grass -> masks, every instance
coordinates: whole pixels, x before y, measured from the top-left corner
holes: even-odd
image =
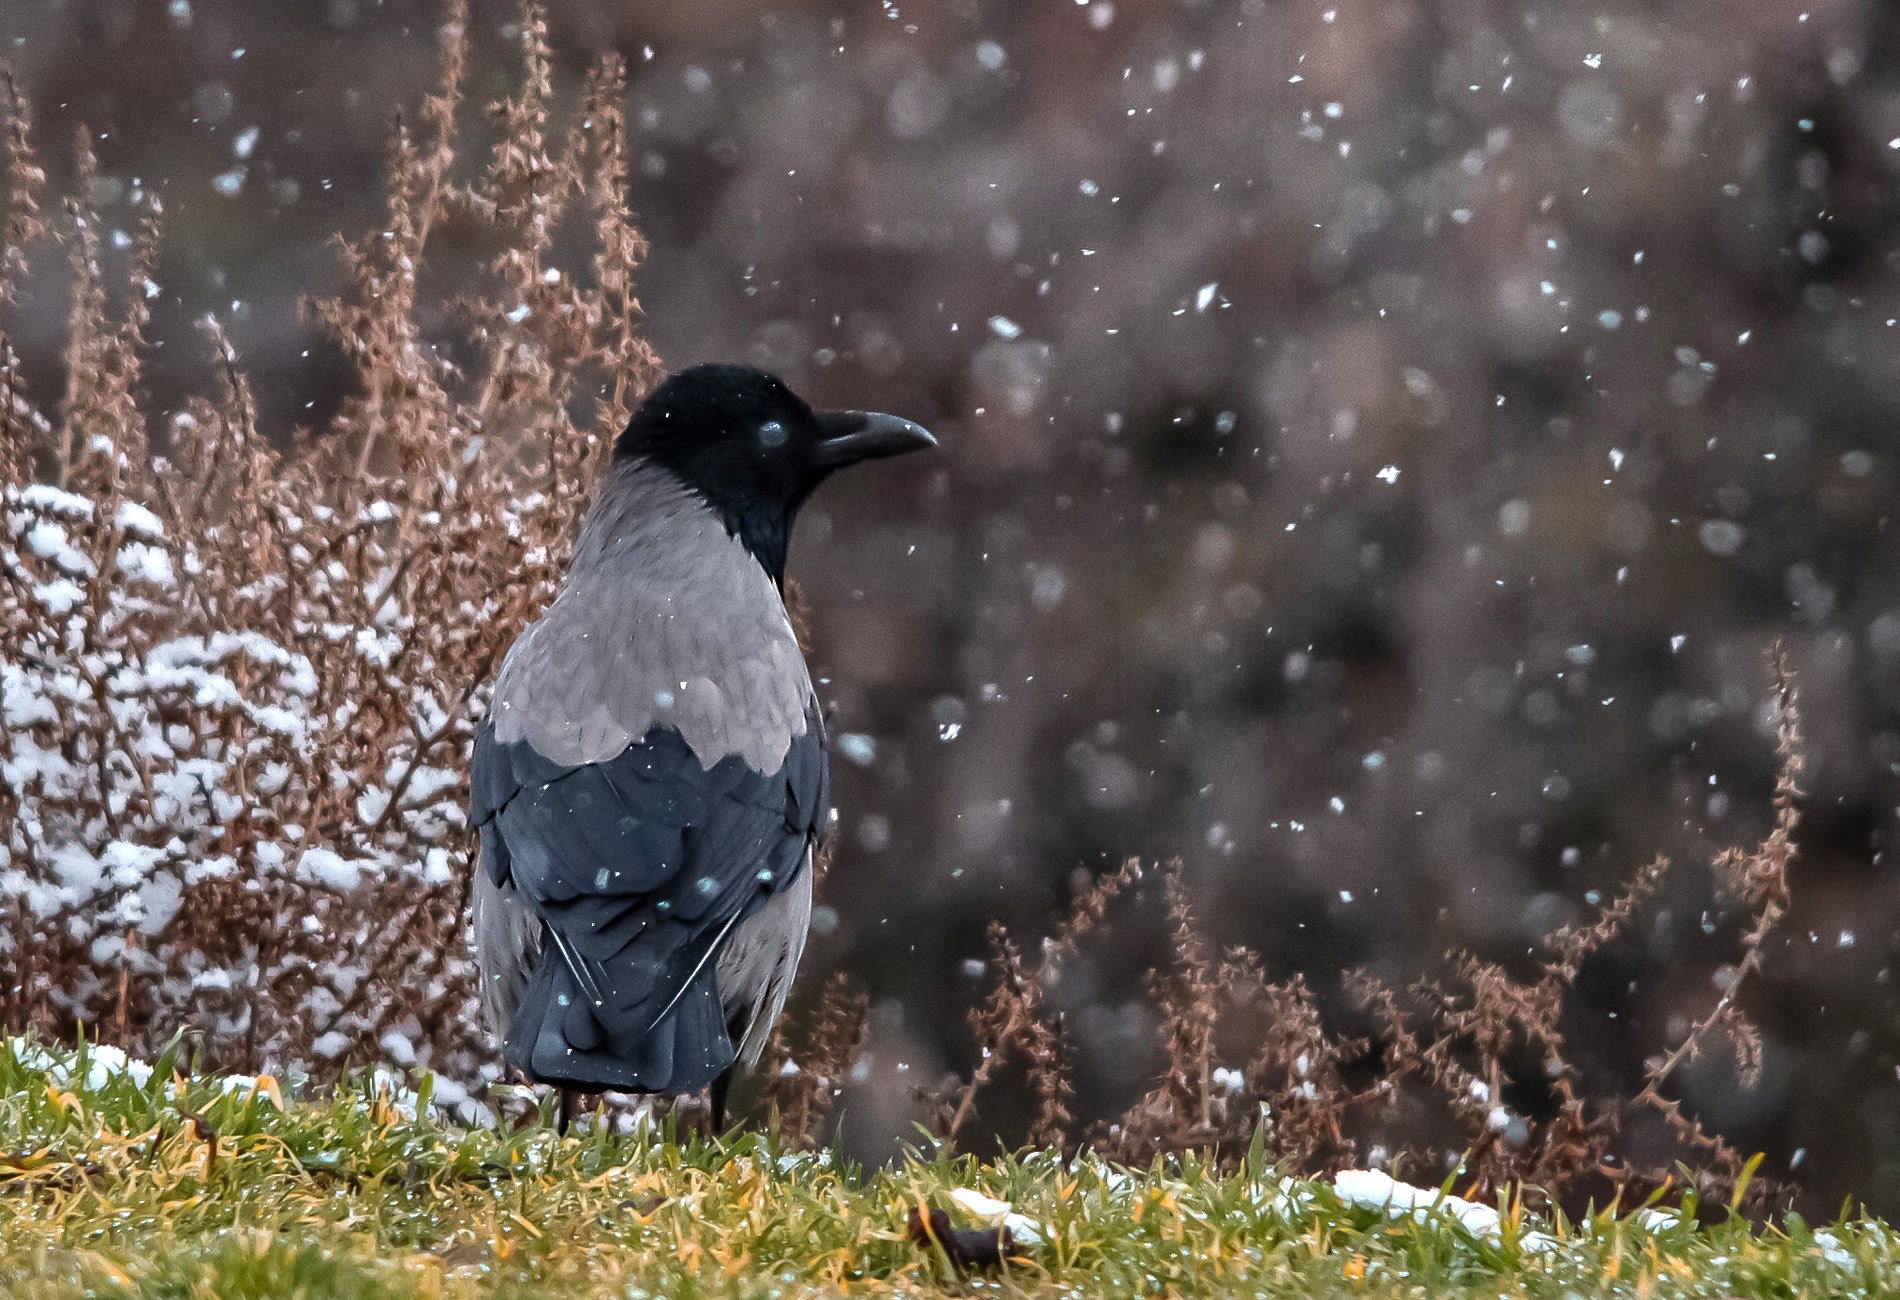
[[[1900,1239],[1877,1221],[1842,1222],[1816,1233],[1795,1217],[1763,1230],[1737,1219],[1699,1227],[1688,1214],[1653,1232],[1609,1210],[1576,1221],[1534,1222],[1507,1209],[1495,1235],[1476,1235],[1442,1210],[1415,1220],[1344,1202],[1330,1184],[1282,1178],[1256,1150],[1238,1171],[1223,1172],[1192,1158],[1131,1172],[1085,1155],[1066,1163],[1043,1151],[996,1158],[913,1159],[896,1168],[860,1172],[823,1153],[784,1154],[760,1134],[717,1143],[663,1137],[558,1136],[542,1121],[510,1131],[454,1127],[370,1080],[301,1100],[270,1080],[184,1079],[165,1058],[142,1080],[109,1056],[0,1041],[0,1293],[17,1300],[113,1295],[198,1297],[727,1296],[893,1293],[904,1294],[1376,1296],[1869,1296],[1900,1293]],[[972,1224],[950,1193],[970,1188],[1010,1202],[1042,1230],[999,1271],[963,1277],[905,1233],[910,1208],[926,1204]]]

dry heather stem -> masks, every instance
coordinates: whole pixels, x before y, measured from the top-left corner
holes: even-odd
[[[1094,879],[1078,892],[1053,934],[1043,941],[1040,963],[1031,971],[1004,927],[995,923],[990,926],[991,969],[996,979],[984,1001],[970,1015],[980,1057],[971,1077],[956,1091],[956,1102],[937,1126],[938,1137],[949,1145],[974,1115],[976,1098],[1003,1063],[1009,1048],[1019,1051],[1029,1067],[1029,1083],[1037,1102],[1030,1140],[1040,1145],[1064,1145],[1073,1120],[1067,1104],[1074,1095],[1071,1054],[1060,1016],[1044,1017],[1041,1008],[1045,987],[1059,977],[1062,963],[1076,952],[1079,942],[1104,920],[1112,903],[1143,878],[1141,860],[1131,857],[1116,872]]]
[[[1033,995],[1018,951],[1001,924],[993,921],[988,931],[992,951],[991,968],[997,979],[983,1003],[972,1012],[971,1019],[979,1051],[979,1061],[959,1095],[957,1105],[939,1134],[946,1144],[951,1144],[974,1113],[975,1097],[1003,1062],[1005,1049],[1030,1035],[1027,1021],[1033,1017],[1030,1001]]]
[[[869,1000],[859,984],[840,972],[832,976],[820,997],[815,1016],[795,1055],[791,1049],[782,1026],[775,1029],[764,1058],[773,1068],[770,1086],[772,1104],[777,1113],[780,1141],[790,1149],[808,1148],[817,1142],[823,1121],[842,1092],[842,1083],[862,1047],[867,1027]]]
[[[1697,1055],[1709,1034],[1719,1026],[1728,1026],[1741,1054],[1744,1074],[1758,1073],[1759,1039],[1739,1010],[1737,998],[1745,983],[1760,971],[1765,940],[1786,913],[1789,900],[1787,872],[1796,850],[1793,837],[1799,823],[1799,778],[1803,767],[1796,682],[1779,642],[1768,653],[1775,688],[1774,718],[1779,764],[1773,803],[1774,821],[1769,834],[1751,853],[1732,848],[1719,855],[1714,868],[1753,911],[1753,924],[1742,940],[1742,956],[1721,996],[1708,1015],[1694,1025],[1681,1043],[1645,1071],[1644,1087],[1631,1104],[1651,1106],[1661,1111],[1678,1131],[1700,1143],[1705,1138],[1701,1130],[1684,1116],[1679,1100],[1665,1097],[1661,1091],[1681,1064]]]
[[[1195,1128],[1212,1128],[1211,1105],[1214,1031],[1218,1018],[1217,1002],[1218,990],[1205,955],[1182,876],[1183,866],[1176,858],[1164,870],[1164,893],[1170,926],[1173,963],[1167,977],[1160,982],[1160,1004],[1167,1030],[1168,1092],[1177,1121]]]
[[[1666,857],[1659,856],[1636,874],[1613,900],[1600,910],[1595,921],[1586,926],[1567,927],[1550,936],[1545,945],[1555,953],[1553,959],[1545,964],[1546,980],[1554,984],[1567,984],[1576,978],[1582,963],[1624,932],[1637,911],[1654,895],[1671,863]]]
[[[5,187],[4,221],[0,221],[0,301],[14,301],[18,287],[18,278],[27,270],[26,249],[45,232],[39,214],[39,192],[45,181],[44,171],[38,166],[30,138],[29,110],[11,69],[0,69],[0,110],[5,112],[5,134],[0,146],[0,181]]]

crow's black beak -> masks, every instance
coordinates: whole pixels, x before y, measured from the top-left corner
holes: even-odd
[[[888,457],[936,446],[936,441],[930,433],[913,422],[887,414],[849,411],[819,413],[815,418],[822,436],[815,447],[818,464],[828,469],[835,469],[864,460]]]

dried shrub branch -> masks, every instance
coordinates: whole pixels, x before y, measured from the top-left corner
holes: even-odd
[[[1797,687],[1783,647],[1776,643],[1767,656],[1774,686],[1773,713],[1778,769],[1773,801],[1774,819],[1768,836],[1751,851],[1728,847],[1712,863],[1720,882],[1750,910],[1751,924],[1741,940],[1742,955],[1728,974],[1719,1000],[1672,1050],[1646,1063],[1642,1089],[1630,1102],[1630,1109],[1649,1108],[1661,1114],[1682,1143],[1710,1157],[1731,1174],[1740,1174],[1743,1159],[1686,1111],[1680,1099],[1665,1094],[1671,1079],[1682,1064],[1696,1058],[1715,1036],[1726,1036],[1732,1047],[1743,1086],[1752,1088],[1760,1079],[1762,1049],[1759,1033],[1743,1013],[1737,1000],[1750,978],[1759,976],[1766,940],[1785,915],[1790,901],[1788,869],[1796,851],[1794,837],[1799,824],[1799,779],[1803,769]]]
[[[791,1149],[806,1149],[819,1142],[824,1121],[843,1090],[843,1084],[864,1043],[870,1001],[860,985],[840,972],[828,981],[819,999],[815,1016],[794,1050],[783,1025],[776,1027],[763,1058],[773,1066],[769,1089],[781,1143]]]
[[[13,302],[17,297],[19,277],[27,271],[26,249],[45,233],[40,216],[39,195],[45,181],[45,173],[38,165],[30,137],[30,110],[10,69],[0,69],[0,110],[5,113],[4,133],[0,135],[0,181],[5,187],[4,217],[0,221],[0,301]]]
[[[522,7],[521,91],[498,110],[490,164],[463,187],[453,182],[466,54],[466,6],[453,0],[440,29],[440,77],[410,128],[397,120],[386,170],[387,208],[375,231],[341,246],[347,276],[339,297],[307,303],[307,318],[353,368],[354,389],[333,421],[287,455],[272,448],[232,342],[207,319],[204,394],[157,419],[139,406],[139,380],[161,215],[150,203],[128,255],[101,249],[83,131],[74,193],[47,224],[25,106],[10,76],[0,80],[0,172],[6,182],[0,308],[16,296],[38,246],[56,246],[71,273],[63,400],[50,415],[31,404],[0,332],[0,447],[6,470],[0,649],[7,712],[0,719],[0,964],[19,973],[0,990],[0,1023],[68,1034],[81,1022],[147,1055],[185,1024],[217,1067],[321,1072],[371,1058],[431,1066],[464,1093],[494,1073],[461,949],[463,760],[481,695],[515,631],[552,593],[603,449],[660,370],[639,329],[632,283],[645,247],[625,208],[624,71],[609,59],[587,81],[579,124],[548,148],[551,76],[541,7]],[[425,301],[418,277],[449,219],[471,222],[497,254],[471,269],[483,289],[442,304]],[[596,243],[591,278],[547,275],[552,229],[570,212],[587,217]],[[163,426],[157,456],[145,444],[148,421]]]

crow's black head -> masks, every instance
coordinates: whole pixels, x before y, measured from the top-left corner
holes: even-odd
[[[616,444],[615,458],[638,457],[669,470],[722,514],[729,529],[780,582],[792,523],[798,508],[831,472],[862,460],[892,456],[935,445],[932,435],[917,425],[894,416],[853,411],[815,412],[774,375],[741,365],[705,364],[672,375],[643,402]]]

